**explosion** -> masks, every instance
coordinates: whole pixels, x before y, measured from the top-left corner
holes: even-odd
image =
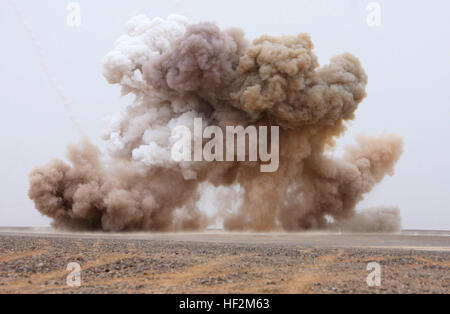
[[[126,25],[126,33],[118,39],[113,50],[103,59],[103,73],[109,83],[121,85],[123,95],[134,93],[135,101],[122,112],[110,118],[109,128],[104,132],[108,153],[104,154],[86,139],[69,148],[68,158],[72,164],[57,160],[31,171],[29,196],[41,213],[52,218],[54,228],[115,231],[140,230],[159,231],[203,229],[220,217],[226,230],[283,230],[334,229],[365,231],[396,231],[401,227],[399,214],[396,208],[371,209],[360,213],[354,207],[386,175],[392,175],[394,166],[402,152],[402,140],[399,136],[383,134],[379,137],[359,136],[355,146],[347,147],[343,158],[335,158],[328,154],[336,139],[346,130],[345,122],[354,119],[356,109],[366,95],[367,76],[358,59],[347,52],[332,58],[328,65],[319,66],[309,34],[276,37],[266,35],[249,42],[241,29],[220,30],[214,23],[189,24],[185,17],[173,15],[166,19],[156,18],[151,20],[142,14],[131,19]],[[175,161],[171,156],[171,148],[174,142],[172,131],[179,126],[192,127],[196,117],[224,130],[228,126],[279,126],[279,169],[274,172],[260,172],[260,166],[264,161]],[[212,217],[199,210],[197,205],[206,184],[224,188],[227,195],[218,195],[218,214]]]

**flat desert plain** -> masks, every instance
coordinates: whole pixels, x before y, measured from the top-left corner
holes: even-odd
[[[59,232],[44,228],[0,228],[0,293],[450,293],[450,231],[403,231],[398,234],[350,234],[319,232],[293,233],[231,233],[215,230],[198,233],[81,233]],[[67,284],[68,276],[73,279],[74,269],[67,269],[68,263],[77,263],[80,268],[79,285],[71,286]],[[379,267],[379,286],[369,286],[367,282],[374,283],[374,268],[367,268],[368,264],[375,262]]]

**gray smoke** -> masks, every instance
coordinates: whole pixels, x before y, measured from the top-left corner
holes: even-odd
[[[104,59],[104,74],[109,83],[122,85],[122,94],[134,93],[136,101],[121,113],[111,118],[109,128],[104,132],[109,154],[104,155],[86,139],[69,148],[69,164],[57,159],[31,172],[29,195],[41,213],[53,218],[53,227],[74,229],[98,229],[110,231],[133,230],[201,230],[216,219],[221,218],[227,230],[301,230],[327,228],[348,230],[392,232],[400,229],[399,211],[384,209],[356,213],[356,204],[386,175],[392,175],[394,166],[402,152],[402,140],[399,136],[384,134],[378,137],[359,136],[356,145],[347,148],[343,158],[333,158],[326,152],[346,129],[345,122],[354,118],[357,107],[366,95],[367,77],[358,59],[347,53],[332,58],[329,64],[320,67],[309,34],[275,37],[265,35],[251,42],[245,39],[243,31],[238,29],[222,31],[213,23],[189,24],[184,17],[171,16],[166,20],[158,18],[151,20],[141,14],[126,24],[126,34],[120,37],[115,47]],[[177,162],[171,159],[172,129],[181,125],[191,127],[195,117],[201,117],[209,124],[221,127],[241,125],[280,126],[280,162],[278,172],[262,173],[259,166],[262,162]],[[209,217],[197,208],[205,183],[230,190],[230,197],[223,198],[217,216]],[[232,192],[237,185],[240,189],[238,194]]]

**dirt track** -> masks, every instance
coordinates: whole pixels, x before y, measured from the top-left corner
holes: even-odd
[[[2,228],[0,232],[0,293],[208,293],[437,293],[450,293],[450,236],[448,232],[426,232],[410,231],[397,235],[359,235],[320,233],[233,234],[215,231],[205,233],[173,234],[76,234],[51,232],[47,230],[13,229]],[[68,272],[65,267],[71,262],[78,262],[81,267],[81,287],[70,287],[65,283]],[[365,280],[369,273],[366,269],[368,262],[378,262],[381,267],[381,287],[369,287]]]

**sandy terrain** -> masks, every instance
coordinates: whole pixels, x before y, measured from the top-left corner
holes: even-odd
[[[120,234],[88,234],[60,233],[45,229],[16,228],[12,229],[0,228],[0,293],[450,293],[450,232],[438,231],[405,231],[397,235],[377,234],[297,233],[229,233],[221,232],[156,234],[142,233]],[[66,284],[67,264],[75,261],[81,265],[81,287],[71,287]],[[381,267],[381,287],[369,287],[365,281],[370,272],[365,268],[369,262],[377,262]]]

